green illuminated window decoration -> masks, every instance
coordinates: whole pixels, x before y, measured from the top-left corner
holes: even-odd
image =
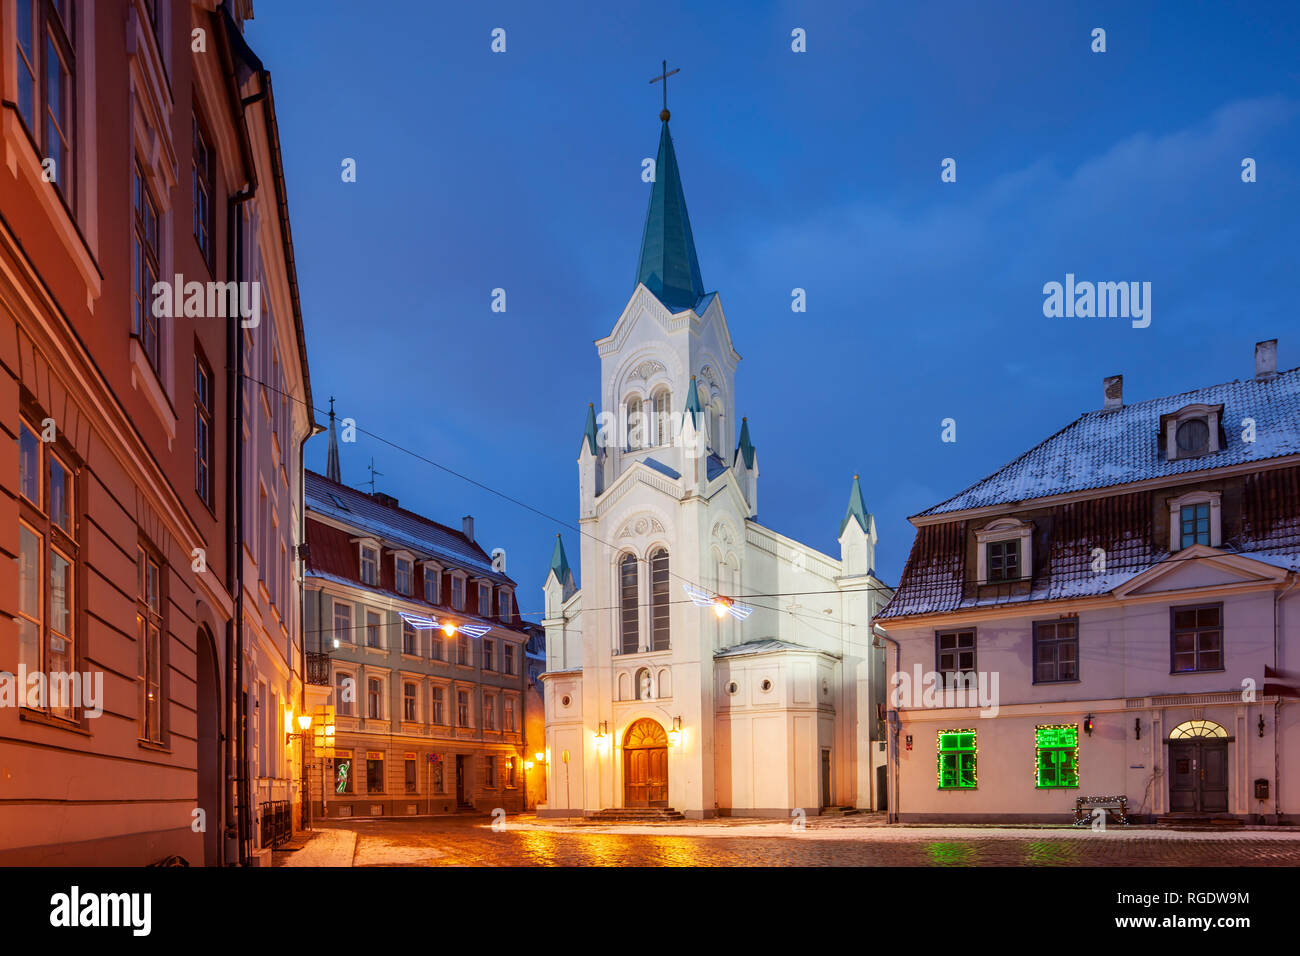
[[[1077,725],[1041,725],[1036,728],[1036,787],[1041,788],[1077,788],[1079,784],[1078,762],[1079,758]]]
[[[938,789],[973,789],[977,788],[976,764],[977,754],[975,729],[941,731],[937,732],[938,776]]]

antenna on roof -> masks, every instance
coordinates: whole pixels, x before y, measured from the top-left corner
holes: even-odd
[[[377,471],[374,466],[373,457],[371,457],[368,469],[371,476],[369,480],[371,496],[373,496],[375,491],[375,477],[384,475],[382,473]]]

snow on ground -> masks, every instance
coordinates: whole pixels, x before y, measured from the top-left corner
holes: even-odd
[[[304,848],[292,853],[282,865],[290,867],[352,867],[358,834],[350,830],[330,828],[313,831],[317,834],[308,842]]]
[[[426,846],[412,846],[370,835],[366,835],[360,840],[353,865],[360,866],[393,865],[400,866],[418,865],[431,862],[445,856],[445,852]]]

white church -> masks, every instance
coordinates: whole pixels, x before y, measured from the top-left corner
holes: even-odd
[[[601,410],[589,407],[578,460],[581,590],[558,535],[545,587],[546,670],[541,677],[545,699],[547,801],[537,809],[541,816],[614,818],[815,815],[831,808],[884,808],[885,733],[876,704],[884,701],[884,650],[873,646],[869,620],[891,595],[874,574],[875,525],[854,475],[846,514],[839,528],[839,557],[824,554],[758,523],[758,457],[745,419],[737,430],[736,352],[719,296],[703,286],[665,108],[635,290],[609,335],[595,342],[601,359]]]

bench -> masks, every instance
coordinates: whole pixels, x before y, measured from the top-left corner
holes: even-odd
[[[1073,825],[1078,826],[1089,825],[1094,815],[1093,810],[1100,809],[1106,811],[1107,817],[1112,817],[1117,824],[1128,826],[1127,807],[1127,796],[1096,796],[1080,797],[1076,799]]]

